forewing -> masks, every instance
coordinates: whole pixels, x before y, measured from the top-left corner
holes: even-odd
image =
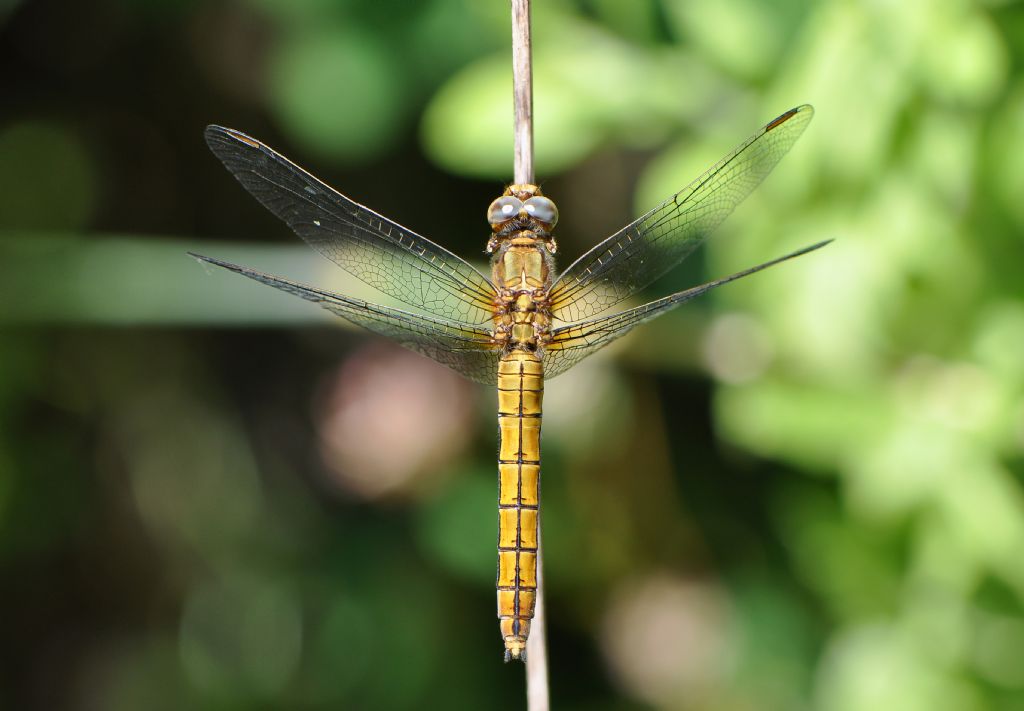
[[[827,244],[830,240],[812,245],[773,260],[720,279],[659,299],[641,306],[608,316],[594,318],[556,329],[544,352],[544,373],[546,378],[552,378],[564,372],[581,360],[614,340],[626,334],[635,327],[719,286],[752,274],[782,262],[818,249]]]
[[[446,249],[349,199],[262,143],[238,131],[218,126],[208,126],[204,135],[211,149],[243,186],[262,204],[286,223],[313,248],[363,282],[411,306],[442,318],[477,324],[489,323],[495,290],[487,278],[466,262]]]
[[[556,281],[550,293],[553,315],[564,322],[578,321],[600,313],[644,288],[678,264],[698,246],[768,174],[804,131],[813,114],[812,106],[804,105],[787,112],[770,122],[684,189],[592,249],[567,268]]]
[[[496,383],[499,354],[488,331],[470,324],[463,324],[389,308],[318,289],[207,256],[189,253],[200,261],[219,266],[315,303],[343,318],[376,333],[387,337],[410,349],[434,360],[477,382],[492,385]]]

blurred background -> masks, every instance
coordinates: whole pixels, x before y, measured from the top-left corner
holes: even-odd
[[[9,710],[523,708],[523,669],[503,664],[494,607],[496,464],[495,393],[338,321],[314,306],[187,258],[191,249],[367,298],[375,296],[308,248],[249,197],[204,147],[202,128],[213,121],[257,136],[352,197],[483,266],[487,206],[511,176],[510,30],[506,0],[0,0],[0,707]],[[758,127],[795,104],[813,102],[818,115],[791,153],[705,248],[645,295],[655,297],[831,237],[830,247],[723,289],[640,329],[548,385],[544,429],[544,520],[553,706],[564,709],[1020,711],[1024,700],[1024,4],[1007,0],[718,0],[537,0],[535,11],[537,173],[562,212],[558,241],[564,264],[686,183]]]

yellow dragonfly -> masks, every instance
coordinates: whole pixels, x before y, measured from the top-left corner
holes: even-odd
[[[636,327],[712,289],[823,246],[824,241],[734,274],[617,313],[605,313],[679,264],[761,182],[804,131],[814,112],[805,104],[773,119],[685,188],[591,249],[559,274],[555,270],[557,207],[536,185],[513,184],[491,204],[486,215],[492,231],[486,249],[492,264],[489,278],[445,248],[347,198],[262,143],[238,131],[217,126],[206,128],[206,143],[248,192],[290,227],[316,251],[368,285],[415,310],[388,308],[201,255],[193,256],[320,305],[348,321],[385,336],[480,383],[497,386],[499,433],[499,513],[497,606],[506,659],[523,659],[536,603],[541,419],[544,380],[565,372],[582,359]]]

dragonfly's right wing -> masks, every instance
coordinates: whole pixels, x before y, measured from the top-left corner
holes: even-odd
[[[546,345],[544,355],[544,373],[546,378],[552,378],[564,372],[581,360],[616,339],[626,334],[635,327],[719,286],[752,274],[779,263],[821,248],[832,240],[828,240],[801,249],[763,264],[745,270],[619,313],[590,319],[556,329],[552,334],[551,341]]]
[[[487,278],[469,264],[446,249],[349,199],[262,143],[238,131],[211,124],[205,131],[206,141],[211,149],[243,186],[262,204],[286,223],[313,248],[363,282],[409,305],[442,318],[477,324],[491,322],[495,290]]]
[[[594,247],[568,267],[553,284],[549,295],[553,315],[560,320],[571,322],[595,316],[641,290],[666,273],[692,252],[768,174],[802,134],[814,114],[811,106],[804,105],[788,111],[767,124],[706,172],[681,191]]]
[[[224,268],[315,303],[345,319],[378,334],[385,336],[410,349],[434,360],[477,382],[489,385],[496,385],[499,353],[489,331],[472,325],[423,316],[366,302],[301,284],[214,258],[193,253],[188,253],[198,260]]]

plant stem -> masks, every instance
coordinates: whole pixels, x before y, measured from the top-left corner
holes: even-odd
[[[511,0],[513,41],[512,52],[513,65],[514,117],[514,182],[518,184],[534,184],[532,57],[530,18],[530,0]]]
[[[530,14],[530,0],[511,0],[514,113],[514,183],[519,184],[535,184],[533,138],[532,52]],[[537,571],[537,583],[535,613],[527,643],[526,666],[527,705],[528,711],[550,711],[543,585],[543,567],[541,533],[538,528]]]
[[[548,672],[543,585],[543,569],[541,535],[539,526],[538,528],[537,575],[537,595],[534,619],[531,625],[531,633],[527,641],[526,678],[528,711],[550,711]]]

